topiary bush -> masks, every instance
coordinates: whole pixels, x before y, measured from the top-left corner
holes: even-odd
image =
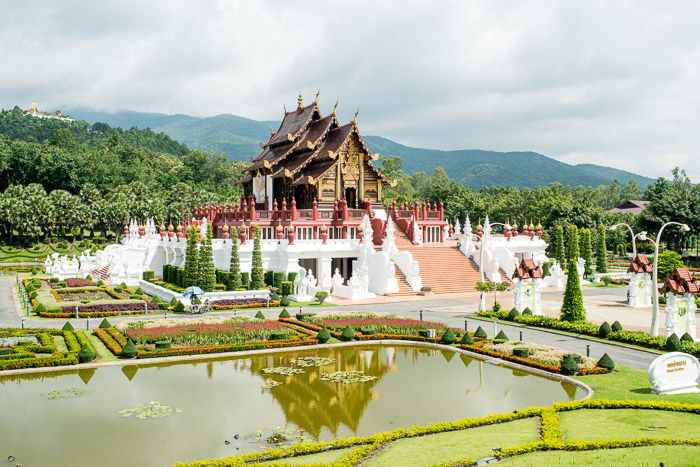
[[[355,332],[351,326],[347,325],[344,329],[341,334],[340,339],[344,341],[350,341],[354,339],[355,337]]]
[[[290,314],[285,307],[279,314],[279,318],[290,318]]]
[[[619,321],[615,321],[612,325],[611,327],[612,331],[616,332],[621,331],[624,329]]]
[[[561,373],[565,375],[575,375],[578,371],[578,365],[575,360],[571,354],[566,354],[562,360],[561,365]]]
[[[265,319],[265,317],[261,310],[260,310],[256,313],[255,318],[260,319]]]
[[[284,307],[287,306],[291,305],[291,301],[287,296],[283,296],[280,300],[280,305]]]
[[[62,330],[67,331],[74,331],[74,327],[72,326],[70,322],[67,321],[62,328]]]
[[[34,310],[37,314],[45,312],[46,310],[45,306],[42,303],[38,303],[34,308]]]
[[[280,285],[280,292],[282,296],[292,295],[293,291],[293,283],[290,281],[282,281]]]
[[[108,328],[112,327],[112,326],[108,320],[106,319],[108,318],[104,318],[101,322],[99,326],[99,328]]]
[[[456,337],[453,330],[451,328],[447,327],[441,338],[441,343],[448,344],[452,344],[456,341]]]
[[[675,333],[671,334],[667,339],[665,345],[665,349],[671,351],[679,351],[681,346],[681,343],[678,337]]]
[[[533,314],[532,311],[529,307],[527,307],[523,310],[522,314],[523,316],[527,315],[531,315]]]
[[[158,350],[164,350],[171,349],[171,342],[169,341],[157,341],[155,344],[155,348]]]
[[[0,355],[8,355],[12,353],[12,349],[8,347],[0,347]]]
[[[92,361],[96,357],[95,352],[87,345],[89,344],[84,343],[81,348],[77,355],[78,359],[80,363],[84,363]]]
[[[329,341],[331,337],[331,335],[327,328],[324,326],[322,330],[317,334],[317,340],[321,343],[325,343]]]
[[[572,354],[567,354],[563,356],[565,357],[569,357],[573,359],[577,364],[581,364],[583,363],[583,359],[581,355],[580,354],[570,353]]]
[[[130,339],[129,339],[126,344],[123,348],[120,354],[120,357],[125,358],[134,358],[137,354],[137,349],[132,340]]]
[[[513,355],[518,357],[525,358],[529,357],[530,353],[529,349],[524,347],[517,347],[513,349],[512,353]]]
[[[503,341],[508,341],[509,339],[508,337],[502,329],[497,335],[494,340]]]
[[[470,345],[472,345],[474,342],[472,336],[467,332],[465,332],[460,341],[461,344]]]
[[[598,335],[603,338],[607,338],[609,334],[613,332],[612,328],[609,323],[606,321],[602,323],[599,329]]]
[[[608,276],[602,276],[600,279],[600,280],[604,285],[605,287],[609,286],[612,282],[613,281],[612,277]]]
[[[283,340],[287,338],[287,333],[284,331],[272,331],[269,336],[269,340]]]
[[[474,336],[480,338],[485,339],[487,338],[487,334],[480,325],[475,332],[474,335]]]
[[[174,308],[174,312],[178,313],[182,313],[185,312],[185,307],[183,303],[179,301],[178,300]]]
[[[516,320],[514,319],[520,315],[520,314],[516,308],[512,308],[508,314],[508,320]]]
[[[611,357],[606,353],[597,361],[597,366],[604,368],[610,371],[614,369],[615,365]]]
[[[315,299],[322,305],[329,295],[328,292],[324,291],[317,291],[315,295]]]
[[[686,331],[680,339],[680,343],[687,342],[693,343],[694,341],[693,337],[688,333]]]

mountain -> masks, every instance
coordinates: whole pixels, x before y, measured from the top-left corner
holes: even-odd
[[[634,178],[643,189],[654,180],[618,169],[589,164],[570,165],[536,152],[501,152],[470,149],[448,151],[410,147],[379,136],[364,136],[366,143],[373,152],[378,152],[383,156],[400,156],[404,162],[404,170],[408,173],[423,171],[430,173],[436,166],[442,166],[452,178],[471,187],[477,188],[490,185],[499,185],[520,187],[545,185],[554,182],[570,185],[591,185],[608,184],[617,178],[623,185]],[[276,130],[280,122],[272,121],[258,121],[228,114],[202,118],[179,114],[172,115],[126,111],[110,113],[77,108],[65,110],[66,114],[91,122],[101,121],[113,126],[149,128],[156,132],[162,132],[192,148],[223,152],[232,159],[247,160],[259,153],[259,142],[268,141],[271,127]]]

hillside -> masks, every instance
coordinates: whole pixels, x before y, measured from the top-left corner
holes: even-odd
[[[570,185],[591,185],[608,184],[616,178],[624,185],[632,178],[644,189],[653,179],[616,169],[590,164],[571,165],[535,152],[502,152],[478,150],[463,150],[447,151],[409,147],[379,136],[366,136],[365,140],[372,151],[384,156],[400,156],[404,161],[404,170],[408,173],[419,171],[431,172],[436,166],[442,166],[453,179],[472,187],[477,188],[488,185],[500,185],[520,187],[545,185],[554,182]],[[258,121],[227,114],[204,118],[199,118],[180,114],[171,115],[125,111],[113,113],[100,112],[82,109],[71,109],[69,113],[83,120],[105,122],[114,126],[147,128],[164,133],[194,149],[203,149],[223,152],[232,159],[247,160],[259,152],[258,142],[268,140],[270,128],[277,129],[279,123],[272,121]]]

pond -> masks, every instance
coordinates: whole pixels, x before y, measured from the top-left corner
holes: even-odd
[[[173,462],[233,455],[270,446],[265,440],[276,431],[288,439],[330,440],[341,437],[367,435],[396,428],[503,412],[583,397],[583,393],[577,386],[487,364],[453,352],[408,345],[359,345],[348,347],[334,347],[164,364],[144,364],[7,377],[0,377],[0,406],[1,460],[12,454],[23,466],[144,466],[167,465]],[[323,380],[325,374],[341,371],[361,371],[376,379],[350,383]],[[324,358],[313,363],[326,364],[319,367],[292,364],[292,359],[311,356]]]

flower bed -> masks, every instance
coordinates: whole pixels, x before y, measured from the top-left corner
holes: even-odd
[[[159,310],[157,303],[142,301],[144,302],[116,303],[85,305],[77,306],[78,310],[78,316],[82,318],[87,317],[102,317],[115,316],[123,314],[145,314],[145,310],[152,311]],[[58,309],[49,309],[45,312],[39,313],[39,316],[53,318],[66,318],[75,317],[75,310],[76,306],[70,305],[66,305]]]
[[[119,355],[124,347],[122,346],[127,343],[121,344],[110,331],[115,328],[99,328],[93,330],[93,334],[98,337],[107,348],[115,355]],[[118,330],[114,330],[121,335]]]
[[[68,278],[63,281],[66,282],[67,287],[73,288],[76,287],[89,287],[97,285],[91,280],[76,278]],[[54,285],[56,284],[51,284]]]
[[[405,335],[418,336],[420,330],[429,329],[434,329],[441,330],[448,327],[442,323],[401,318],[388,317],[386,318],[376,317],[378,318],[346,318],[324,319],[312,319],[313,324],[333,330],[341,330],[348,326],[365,334],[374,334]]]
[[[124,297],[112,290],[107,288],[81,288],[77,289],[55,289],[50,291],[56,301],[63,301],[65,297],[67,301],[72,301],[89,300],[93,301],[100,300],[122,300]]]
[[[211,302],[212,309],[217,310],[225,310],[247,308],[251,308],[264,307],[268,306],[268,301],[263,301],[259,298],[239,298],[235,299],[227,299],[215,300]],[[269,301],[269,306],[279,306],[280,304],[279,300],[275,301]]]
[[[7,339],[15,342],[24,338],[31,337],[35,339],[36,345],[5,346],[11,348],[11,353],[2,355],[0,359],[0,370],[9,370],[50,366],[69,365],[78,364],[77,354],[80,349],[80,343],[78,342],[81,338],[86,339],[84,334],[80,335],[76,332],[50,329],[21,329],[9,328],[0,331],[0,338]],[[63,336],[68,352],[58,352],[53,340],[53,336]]]
[[[234,344],[214,346],[184,347],[167,350],[149,351],[139,351],[136,358],[141,359],[171,356],[188,355],[205,354],[229,352],[263,349],[267,349],[313,345],[317,344],[316,339],[294,339],[292,340],[279,340],[277,341],[271,340],[248,342],[243,342]]]

